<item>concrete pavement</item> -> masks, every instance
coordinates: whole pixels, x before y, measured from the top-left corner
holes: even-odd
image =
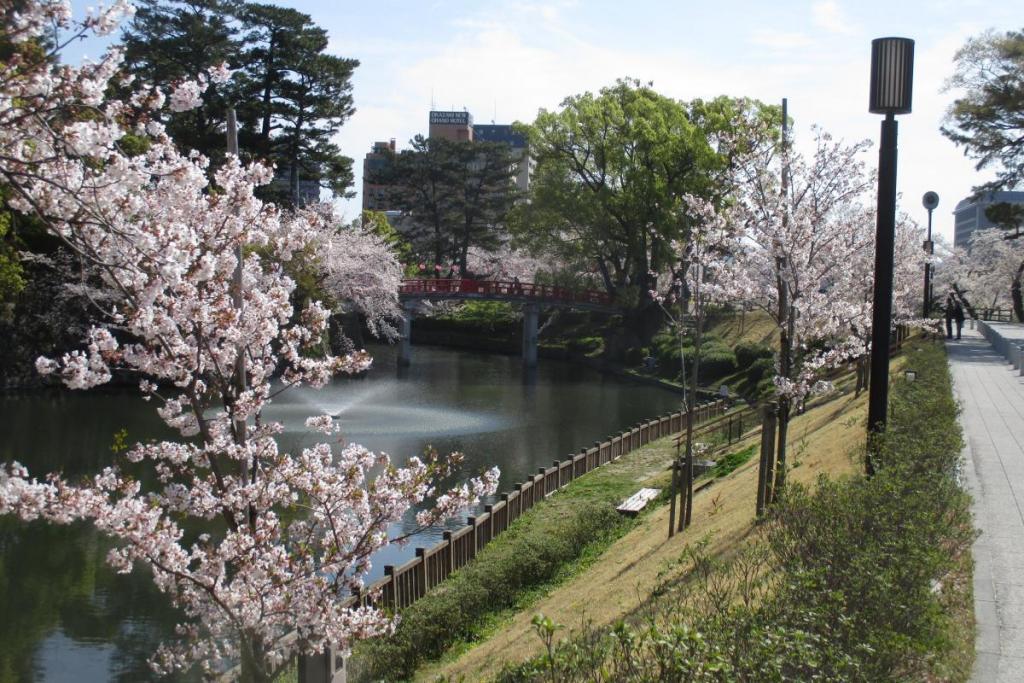
[[[974,546],[974,594],[977,629],[976,647],[977,657],[971,680],[975,683],[1018,683],[1024,681],[1024,379],[975,329],[964,329],[962,341],[946,341],[955,394],[962,407],[960,420],[965,439],[965,482],[972,496],[975,524],[981,533]],[[1014,326],[1007,336],[1024,335],[1024,326]]]

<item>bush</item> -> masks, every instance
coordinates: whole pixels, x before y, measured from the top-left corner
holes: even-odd
[[[736,358],[732,350],[722,346],[716,346],[708,350],[702,348],[700,356],[700,365],[698,374],[700,382],[705,384],[734,373],[736,369]]]
[[[969,499],[956,481],[962,443],[944,353],[937,345],[923,345],[914,355],[918,378],[914,383],[895,383],[892,395],[893,418],[877,445],[876,473],[872,478],[820,479],[813,488],[790,484],[782,500],[772,508],[755,541],[725,562],[705,555],[699,547],[688,554],[691,570],[671,594],[663,588],[641,622],[620,624],[606,631],[590,628],[555,645],[551,633],[558,627],[542,617],[534,621],[547,653],[523,664],[507,666],[498,677],[501,682],[614,680],[829,681],[968,680],[974,640],[951,610],[970,615],[970,546],[973,539]]]
[[[600,351],[604,346],[604,341],[602,337],[594,336],[589,337],[575,338],[569,340],[566,345],[569,351],[574,353],[590,355]]]
[[[399,626],[393,636],[366,642],[358,647],[352,662],[353,680],[408,680],[423,661],[440,656],[455,642],[475,639],[482,623],[488,615],[514,606],[526,591],[554,578],[567,563],[580,557],[588,545],[614,534],[626,523],[610,505],[591,503],[579,506],[572,515],[546,524],[522,524],[532,517],[529,513],[484,548],[473,562],[457,572],[402,612]]]
[[[763,357],[757,359],[747,368],[746,377],[748,383],[752,386],[756,386],[762,379],[769,378],[774,374],[774,359],[771,357]]]
[[[750,367],[756,362],[763,359],[770,359],[774,357],[774,352],[770,347],[759,343],[742,342],[737,344],[734,350],[738,369],[742,369]]]

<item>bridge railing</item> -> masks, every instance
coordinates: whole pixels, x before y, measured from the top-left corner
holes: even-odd
[[[399,287],[399,294],[431,296],[460,295],[471,296],[502,297],[513,299],[523,299],[564,303],[578,303],[607,306],[611,304],[611,298],[607,293],[594,290],[578,290],[550,285],[510,281],[478,280],[466,278],[456,279],[405,279]]]

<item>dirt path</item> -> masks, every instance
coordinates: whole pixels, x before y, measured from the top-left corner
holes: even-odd
[[[690,530],[667,540],[668,507],[663,505],[605,552],[598,562],[498,628],[487,640],[481,642],[453,661],[430,665],[418,672],[417,681],[433,681],[439,676],[464,676],[466,681],[488,680],[506,663],[520,661],[540,653],[541,644],[530,623],[535,613],[542,613],[567,627],[562,634],[588,620],[595,625],[607,625],[635,610],[658,584],[680,571],[678,561],[687,545],[709,538],[709,552],[716,555],[736,546],[752,529],[757,469],[757,457],[695,496],[693,522]],[[794,467],[791,478],[811,483],[822,471],[833,475],[854,471],[856,464],[850,455],[863,446],[866,394],[855,400],[851,395],[838,395],[791,422],[789,460]],[[750,437],[730,450],[739,450],[760,437]]]

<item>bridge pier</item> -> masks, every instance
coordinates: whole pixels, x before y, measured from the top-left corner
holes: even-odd
[[[414,315],[412,305],[407,304],[402,307],[402,312],[399,332],[401,337],[399,346],[398,363],[399,367],[411,365],[411,356],[412,352],[411,343],[411,327]]]
[[[536,367],[538,358],[538,332],[539,306],[536,304],[525,304],[523,310],[522,353],[523,364],[529,368]]]

